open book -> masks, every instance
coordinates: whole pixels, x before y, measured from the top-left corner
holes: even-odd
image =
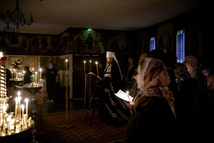
[[[133,97],[129,95],[123,91],[121,90],[120,90],[116,93],[115,94],[116,96],[124,100],[129,102],[133,100]]]

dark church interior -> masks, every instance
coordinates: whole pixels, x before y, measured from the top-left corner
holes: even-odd
[[[108,124],[103,121],[98,108],[103,89],[103,83],[99,82],[105,68],[107,61],[107,51],[114,52],[117,60],[114,60],[124,78],[123,79],[124,91],[127,89],[131,91],[131,96],[135,97],[136,93],[132,92],[134,87],[128,87],[125,78],[127,72],[127,68],[130,63],[128,59],[132,58],[136,66],[136,71],[142,54],[147,54],[154,50],[159,50],[165,53],[166,59],[169,59],[169,63],[177,62],[185,63],[185,56],[191,55],[197,58],[197,67],[202,70],[205,67],[209,67],[210,74],[214,75],[214,60],[212,59],[214,54],[214,47],[213,43],[214,38],[213,17],[212,5],[210,1],[206,0],[119,0],[115,1],[111,0],[106,1],[94,0],[62,0],[58,1],[54,0],[0,0],[0,8],[1,12],[0,23],[0,52],[4,53],[1,56],[0,65],[9,71],[11,75],[10,79],[3,81],[5,85],[5,96],[0,88],[0,143],[6,143],[19,141],[25,143],[33,142],[46,143],[126,143],[131,141],[127,139],[127,121],[119,125]],[[210,130],[212,122],[214,121],[214,88],[208,93],[206,93],[206,103],[202,114],[203,122],[210,122],[200,126],[205,130]],[[50,98],[47,70],[51,62],[56,70],[54,82],[53,102]],[[25,84],[24,79],[26,72],[24,72],[26,65],[31,73],[31,83]],[[8,118],[14,119],[14,124],[10,125]],[[21,112],[21,104],[26,105]],[[21,90],[21,97],[18,101],[19,94]],[[184,48],[178,53],[180,47]],[[179,37],[179,33],[184,38]],[[132,75],[134,80],[137,78]],[[23,101],[27,99],[30,101]]]

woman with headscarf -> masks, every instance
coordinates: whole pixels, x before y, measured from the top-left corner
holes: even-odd
[[[140,94],[137,95],[134,103],[132,107],[133,111],[133,114],[128,123],[127,128],[127,141],[133,143],[140,142],[145,139],[151,137],[146,135],[153,135],[151,136],[157,135],[163,133],[162,130],[173,129],[173,124],[172,124],[176,117],[174,109],[174,99],[172,91],[169,90],[168,86],[171,81],[169,75],[165,66],[161,60],[153,58],[146,57],[144,60],[139,62],[138,69],[138,73],[135,77],[137,81],[138,87],[140,90]]]
[[[104,70],[103,76],[101,76],[103,80],[102,79],[104,86],[103,84],[104,89],[102,93],[99,98],[99,102],[98,111],[101,119],[104,123],[109,124],[116,125],[120,125],[126,121],[128,121],[130,114],[129,110],[124,102],[120,99],[115,96],[115,92],[116,94],[120,88],[121,90],[122,86],[122,76],[120,68],[118,61],[114,52],[111,52],[107,51],[106,58],[106,66]]]

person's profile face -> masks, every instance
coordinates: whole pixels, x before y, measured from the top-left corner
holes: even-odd
[[[106,58],[107,62],[108,63],[112,63],[113,62],[113,58],[112,57],[108,57]]]
[[[189,72],[192,68],[192,64],[193,62],[191,60],[185,59],[185,61],[183,63],[187,68]]]
[[[129,57],[128,60],[129,64],[133,63],[133,59]]]

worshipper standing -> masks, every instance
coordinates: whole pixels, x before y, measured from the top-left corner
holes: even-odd
[[[178,126],[182,125],[182,127],[189,127],[185,125],[190,125],[192,122],[193,121],[198,121],[199,119],[199,99],[200,95],[199,86],[196,79],[192,78],[185,65],[181,63],[176,63],[175,66],[174,71],[176,79],[177,86],[178,92],[178,96],[175,102],[175,110],[179,123],[182,123]],[[184,122],[185,123],[187,124],[184,125]]]
[[[185,57],[185,59],[184,63],[187,68],[188,72],[190,73],[191,77],[197,80],[199,86],[200,96],[199,98],[200,102],[201,118],[203,118],[203,113],[206,109],[205,110],[206,105],[207,95],[207,80],[203,73],[202,72],[197,66],[198,65],[198,61],[196,57],[191,55],[189,55]]]
[[[152,135],[155,139],[157,134],[158,135],[164,134],[163,138],[167,139],[168,132],[173,132],[174,127],[173,125],[176,117],[174,109],[174,99],[172,91],[169,90],[168,86],[171,81],[169,75],[165,66],[161,60],[153,58],[146,57],[144,60],[139,62],[138,69],[138,73],[135,78],[136,78],[138,86],[141,92],[141,95],[137,97],[135,102],[133,105],[133,114],[130,119],[127,126],[127,139],[128,143],[133,143],[142,142],[142,140],[150,140]]]
[[[130,57],[132,56],[128,57],[128,65],[126,69],[127,69],[125,76],[125,78],[127,89],[128,90],[130,91],[132,87],[133,80],[133,76],[136,71],[135,72],[136,67],[134,63],[134,61],[132,57]]]
[[[122,74],[120,68],[119,63],[114,52],[111,52],[107,51],[106,56],[106,66],[104,70],[103,77],[101,76],[103,84],[104,89],[102,93],[99,98],[99,101],[98,110],[100,118],[104,123],[108,124],[117,125],[115,126],[120,125],[125,122],[128,121],[130,114],[129,110],[123,101],[115,96],[115,92],[116,94],[120,88],[121,90],[122,86]]]
[[[24,84],[31,83],[31,78],[30,78],[32,74],[32,72],[30,71],[28,66],[25,66],[24,69],[25,72],[24,77]]]
[[[206,66],[205,65],[202,69],[203,74],[206,76],[207,80],[207,93],[208,97],[214,97],[214,76],[211,72],[210,67]]]
[[[53,103],[54,96],[56,93],[56,80],[57,72],[55,68],[53,63],[51,62],[49,62],[45,72],[46,80],[46,88],[48,96],[47,104],[48,103]]]

